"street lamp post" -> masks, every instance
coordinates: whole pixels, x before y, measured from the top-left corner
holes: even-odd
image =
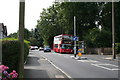
[[[113,0],[112,1],[112,49],[113,59],[116,59],[115,48],[115,31],[114,26],[115,28],[114,21],[114,4]]]
[[[18,69],[19,77],[20,79],[24,78],[24,21],[25,7],[25,0],[20,0],[19,5],[20,6],[19,9],[19,36],[18,36],[20,43],[21,48],[20,49],[20,55],[19,58],[20,56],[19,61],[19,71]]]

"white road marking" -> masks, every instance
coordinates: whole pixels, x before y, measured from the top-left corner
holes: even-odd
[[[119,68],[117,67],[119,66],[111,64],[107,63],[103,63],[105,64],[97,64],[100,65],[109,65],[115,67]]]
[[[102,68],[108,70],[112,71],[119,70],[120,70],[118,67],[118,66],[112,64],[108,64],[107,63],[103,64],[92,64],[90,65],[94,65],[94,66]],[[104,66],[110,66],[114,68],[109,68]]]
[[[67,56],[63,56],[68,59],[71,57]]]
[[[55,75],[55,78],[66,78],[64,76],[60,75]]]
[[[120,70],[117,65],[115,65],[107,63],[100,63],[99,61],[93,60],[76,60],[84,63],[91,63],[91,65],[94,65],[94,66],[102,68],[108,70],[112,71],[119,70]],[[111,67],[113,68],[108,68]],[[96,63],[97,64],[95,64],[95,63]]]
[[[41,70],[39,66],[35,67],[37,66],[24,66],[24,69],[32,69],[37,70]]]
[[[111,60],[114,58],[111,57],[108,57],[106,58],[103,59]]]
[[[44,60],[48,60],[46,59],[39,59],[38,61]]]
[[[59,70],[63,73],[69,78],[72,78],[70,76],[61,69],[58,67],[53,63],[49,60],[48,60],[55,68]]]
[[[46,58],[50,63],[51,64],[57,69],[59,70],[69,78],[71,79],[72,77],[71,78],[68,74],[58,67],[56,65]],[[45,57],[41,55],[44,59]]]
[[[116,68],[118,69],[111,69],[112,71],[115,70],[120,70],[120,69]]]
[[[96,63],[100,61],[92,60],[78,60],[76,61],[85,62],[89,62]]]

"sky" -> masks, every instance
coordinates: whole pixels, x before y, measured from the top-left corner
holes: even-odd
[[[17,32],[17,31],[19,27],[19,0],[0,0],[0,23],[4,23],[5,26],[7,26],[8,35],[11,33]],[[43,8],[47,8],[52,5],[55,0],[25,0],[25,28],[29,29],[30,31],[33,27],[34,29],[37,24],[37,20],[39,19],[40,13],[41,13]]]

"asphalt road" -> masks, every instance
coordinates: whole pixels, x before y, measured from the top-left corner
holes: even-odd
[[[118,70],[119,72],[118,66],[118,62],[116,59],[115,61],[111,60],[105,60],[106,57],[106,59],[109,58],[109,56],[99,55],[84,55],[82,56],[87,58],[87,60],[77,60],[72,58],[73,54],[64,54],[56,53],[52,51],[53,52],[48,52],[44,53],[43,51],[39,51],[35,50],[36,51],[32,51],[36,54],[34,55],[42,56],[46,58],[58,68],[61,70],[71,78],[118,78]]]
[[[40,55],[35,54],[34,52],[30,52],[27,59],[26,64],[24,66],[24,78],[28,80],[52,80],[54,78],[69,78],[67,76],[59,70],[52,65],[51,64],[48,60]],[[66,79],[68,80],[70,79]]]

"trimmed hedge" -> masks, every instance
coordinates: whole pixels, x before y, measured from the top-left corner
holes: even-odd
[[[5,40],[3,41],[2,42],[2,64],[7,66],[11,69],[9,69],[10,71],[15,70],[17,71],[18,63],[19,56],[20,48],[20,42],[18,41],[11,41]]]
[[[29,53],[29,44],[27,44],[24,40],[24,63],[27,59],[27,57]]]
[[[13,39],[10,39],[6,40],[8,39],[3,39],[2,42],[2,64],[8,66],[10,68],[9,71],[15,70],[18,71],[18,66],[19,68],[18,64],[19,60],[20,48],[20,42],[16,39],[17,40]],[[24,41],[25,42],[24,45],[24,62],[26,60],[29,53],[29,47],[28,49],[29,44]]]

